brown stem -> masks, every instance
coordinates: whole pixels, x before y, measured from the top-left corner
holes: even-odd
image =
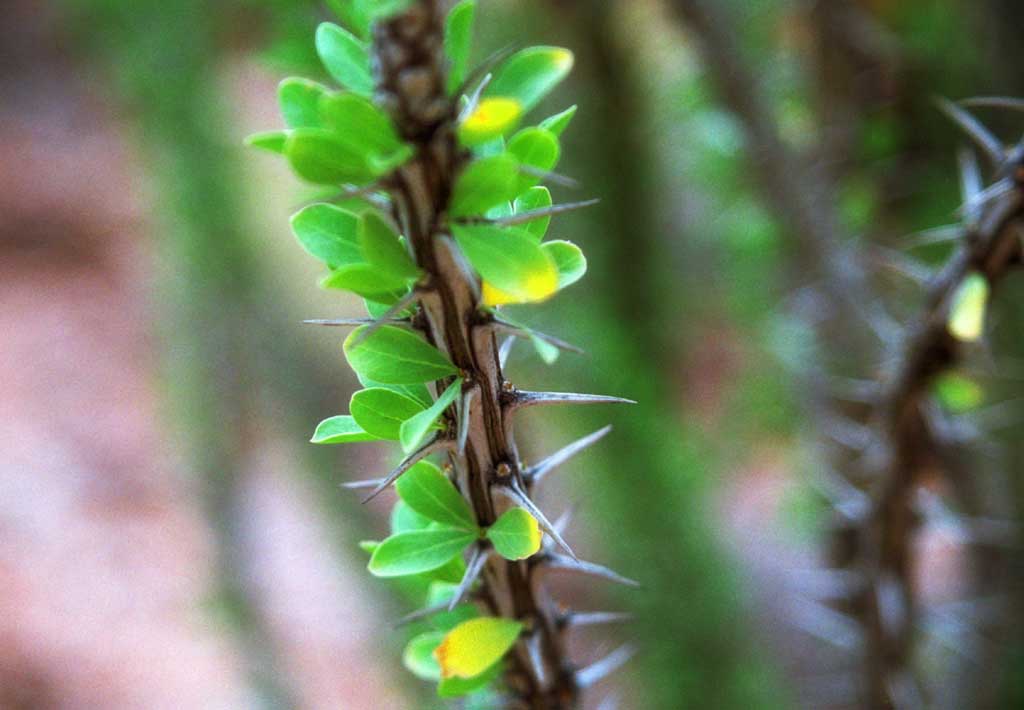
[[[931,386],[936,377],[957,367],[963,358],[963,349],[947,328],[950,301],[968,274],[981,273],[993,289],[1012,268],[1020,266],[1024,196],[1019,188],[988,204],[974,229],[967,233],[963,244],[929,292],[925,309],[908,334],[902,350],[901,365],[876,409],[888,457],[881,470],[880,486],[874,493],[874,507],[858,532],[858,550],[850,562],[864,574],[866,585],[856,605],[867,627],[868,699],[872,708],[905,707],[905,693],[918,694],[911,667],[917,607],[913,583],[914,558],[912,544],[918,521],[913,499],[926,467],[940,463],[942,452],[950,447],[929,425],[926,408]],[[1023,152],[1017,149],[1004,169],[1021,176]]]
[[[443,22],[446,3],[441,0],[418,0],[403,14],[375,26],[374,45],[379,101],[389,110],[404,138],[416,147],[416,157],[398,169],[389,186],[397,217],[416,260],[427,276],[419,301],[423,316],[417,319],[430,342],[443,351],[460,370],[467,386],[477,388],[468,416],[468,433],[464,452],[450,451],[449,462],[455,483],[470,503],[480,525],[489,525],[510,504],[491,490],[513,478],[525,489],[518,452],[508,424],[510,389],[503,376],[493,329],[480,309],[478,279],[463,268],[445,226],[445,214],[453,182],[467,156],[456,146],[453,125],[455,107],[445,92],[446,64],[443,52]],[[565,710],[577,707],[578,689],[557,618],[557,608],[536,578],[542,566],[505,560],[495,555],[487,563],[479,596],[488,613],[518,620],[527,628],[508,662],[505,679],[512,696],[509,706],[543,710]],[[538,652],[531,655],[527,646],[532,642]]]

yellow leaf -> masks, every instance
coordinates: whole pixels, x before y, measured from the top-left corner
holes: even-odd
[[[466,679],[475,677],[486,671],[499,661],[514,644],[523,627],[521,623],[508,619],[493,617],[482,617],[463,622],[450,631],[433,653],[440,666],[442,678],[456,677]]]
[[[983,335],[985,319],[985,311],[989,294],[989,283],[983,275],[975,273],[968,276],[961,284],[953,296],[949,315],[948,326],[950,333],[959,340],[966,342],[972,342],[977,340]]]
[[[538,302],[545,300],[558,290],[558,271],[546,271],[530,276],[526,281],[525,290],[529,297],[519,297],[498,288],[486,281],[482,282],[482,301],[485,306],[494,306]]]
[[[459,137],[463,144],[469,146],[478,145],[508,133],[517,125],[522,115],[522,105],[516,99],[503,97],[483,98],[472,113],[464,119],[458,130]]]

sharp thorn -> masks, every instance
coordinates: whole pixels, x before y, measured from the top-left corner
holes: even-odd
[[[462,600],[471,586],[479,577],[487,561],[489,554],[483,549],[482,545],[478,544],[473,547],[469,562],[467,563],[466,570],[450,601],[447,606],[448,611],[453,610]]]
[[[548,679],[547,664],[544,660],[540,645],[540,635],[534,634],[526,638],[526,645],[528,656],[539,683],[541,687],[548,687]]]
[[[551,471],[593,445],[607,435],[613,428],[609,425],[573,442],[524,471],[523,476],[529,484],[533,485],[538,483]]]
[[[574,628],[578,627],[587,626],[629,622],[634,619],[634,615],[627,612],[579,612],[569,614],[566,620],[567,625]]]
[[[322,326],[345,327],[352,327],[364,325],[369,325],[375,323],[375,319],[369,318],[343,318],[341,319],[308,319],[301,321],[305,324],[309,324]],[[407,319],[400,319],[396,318],[388,321],[389,324],[408,324],[411,322]]]
[[[791,600],[788,616],[790,621],[798,628],[814,637],[846,650],[855,648],[861,643],[863,636],[862,630],[855,620],[823,604],[804,598]]]
[[[371,493],[361,501],[365,504],[374,498],[393,483],[414,465],[432,453],[452,446],[452,442],[448,439],[440,438],[434,438],[409,456],[378,483]]]
[[[404,616],[393,622],[392,627],[396,629],[414,622],[428,617],[436,613],[440,613],[449,609],[448,603],[442,603],[416,610]]]
[[[477,387],[474,386],[463,393],[459,401],[457,446],[456,448],[458,456],[463,456],[468,438],[469,424],[472,402],[477,392]]]
[[[963,226],[958,224],[954,224],[921,231],[906,237],[902,240],[902,248],[907,249],[961,240],[965,234]]]
[[[999,140],[972,115],[960,106],[942,97],[934,99],[938,108],[967,134],[985,154],[994,166],[1000,165],[1005,157],[1005,149]]]
[[[469,96],[465,105],[458,116],[457,121],[459,124],[463,121],[475,111],[479,103],[480,98],[483,92],[489,84],[493,77],[492,73],[486,73],[483,77],[471,96]]]
[[[553,404],[592,404],[613,403],[636,404],[635,400],[611,396],[555,392],[516,391],[515,399],[511,406],[512,410],[528,407]]]
[[[957,151],[957,156],[960,173],[961,195],[963,203],[967,204],[973,202],[983,189],[983,181],[975,152],[967,148],[963,148]]]
[[[575,503],[565,510],[554,522],[552,526],[558,533],[564,535],[576,511]]]
[[[521,164],[519,167],[519,172],[534,177],[539,178],[543,181],[548,182],[570,188],[579,188],[579,183],[575,179],[556,173],[548,171],[540,170],[531,166]]]
[[[514,481],[507,485],[499,485],[494,488],[498,493],[503,495],[511,501],[527,510],[538,522],[541,528],[554,539],[557,544],[564,549],[573,560],[577,559],[575,554],[569,545],[564,540],[559,532],[536,505],[518,486]]]
[[[876,245],[873,250],[880,260],[881,265],[890,269],[919,285],[925,285],[931,282],[933,278],[933,273],[929,268],[900,251]]]
[[[546,557],[544,564],[550,568],[555,569],[577,572],[591,576],[602,578],[610,581],[632,587],[641,587],[640,583],[617,573],[605,566],[590,562],[574,559],[570,559],[564,556],[556,554],[551,554]]]
[[[598,661],[577,672],[576,677],[577,686],[582,689],[591,687],[619,669],[635,655],[635,648],[629,644],[625,644]]]
[[[995,97],[973,97],[959,101],[960,105],[967,107],[998,108],[1024,112],[1024,99],[1011,97],[993,96]]]
[[[1016,185],[1013,180],[1004,178],[994,183],[984,190],[976,195],[975,199],[968,203],[964,203],[957,211],[957,214],[961,216],[968,216],[988,203],[999,198],[1015,189]]]
[[[526,223],[538,219],[558,215],[592,206],[600,202],[599,198],[582,201],[555,205],[535,210],[528,211],[505,217],[483,221],[490,224],[508,226]]]
[[[380,484],[383,479],[381,478],[377,478],[375,479],[371,479],[347,482],[340,484],[343,488],[354,490],[368,488],[372,488]]]
[[[456,96],[463,96],[469,88],[484,77],[488,75],[495,66],[513,53],[516,49],[514,45],[510,45],[494,52],[485,59],[473,70],[454,94]]]
[[[382,326],[386,324],[394,321],[396,316],[410,306],[419,296],[419,292],[417,288],[412,288],[409,292],[400,299],[393,305],[382,315],[367,326],[354,337],[351,343],[348,347],[355,347],[364,341],[373,333]]]
[[[550,344],[561,350],[584,355],[584,351],[580,348],[556,337],[524,327],[519,326],[497,319],[491,323],[495,329],[505,333],[519,337],[528,337],[532,336]]]
[[[499,364],[502,369],[506,368],[507,360],[517,337],[513,335],[506,338],[502,343],[499,349],[498,357],[499,359]]]

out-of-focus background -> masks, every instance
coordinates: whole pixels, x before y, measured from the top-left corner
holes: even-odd
[[[278,126],[275,85],[288,72],[318,77],[311,33],[329,10],[316,0],[4,0],[0,16],[0,709],[436,708],[440,703],[400,667],[404,630],[391,623],[413,607],[399,589],[369,577],[356,542],[386,533],[386,501],[364,508],[337,484],[385,467],[393,452],[371,445],[326,450],[305,443],[318,420],[344,411],[356,381],[342,362],[339,332],[301,325],[301,319],[352,315],[357,304],[317,289],[318,265],[294,244],[287,217],[315,195],[274,158],[242,148],[245,134]],[[690,24],[674,0],[479,0],[477,60],[506,45],[560,44],[576,52],[575,73],[545,108],[579,104],[560,168],[583,186],[557,189],[556,202],[599,196],[599,207],[556,220],[553,233],[581,244],[591,263],[587,279],[547,305],[520,312],[530,324],[585,346],[588,353],[543,366],[524,347],[511,355],[510,375],[521,386],[627,395],[639,405],[530,416],[520,444],[534,458],[610,421],[614,434],[562,473],[540,502],[554,515],[576,508],[570,538],[578,552],[643,582],[639,592],[565,580],[558,594],[581,609],[630,609],[636,621],[581,632],[573,649],[582,665],[627,639],[640,649],[635,660],[589,695],[590,708],[610,694],[630,708],[850,708],[859,630],[826,602],[838,579],[828,574],[829,468],[863,431],[821,410],[821,373],[877,375],[899,328],[922,303],[912,280],[947,256],[948,244],[907,249],[906,235],[950,223],[959,203],[956,150],[964,141],[931,104],[934,95],[1024,94],[1024,5],[1016,0],[720,0],[712,27]],[[996,531],[979,544],[948,510],[960,508],[938,471],[923,493],[933,504],[915,541],[922,612],[917,659],[938,707],[1024,707],[1024,639],[1016,619],[1021,590],[1016,558],[1021,497],[1024,289],[1009,282],[994,305],[992,349],[977,354],[949,397],[986,430],[970,457],[977,509],[967,511]],[[833,258],[865,262],[880,312],[875,323],[845,320],[815,297]],[[805,195],[834,230],[836,252],[824,252],[793,222],[786,187]],[[1020,136],[1024,116],[987,111],[983,118],[1008,140]],[[758,100],[731,102],[721,87],[740,81]],[[779,150],[802,167],[782,171]],[[979,558],[993,571],[979,583]]]

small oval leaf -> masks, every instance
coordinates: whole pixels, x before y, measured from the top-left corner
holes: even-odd
[[[440,665],[442,678],[473,678],[482,674],[496,664],[515,643],[523,628],[522,623],[508,619],[493,617],[482,617],[461,623],[446,635],[434,654]]]
[[[948,322],[948,327],[951,334],[958,339],[965,342],[973,342],[979,340],[983,334],[985,321],[985,312],[989,295],[989,284],[986,278],[978,273],[972,273],[965,278],[958,288],[952,298]]]
[[[302,209],[291,218],[292,229],[301,246],[311,255],[334,267],[364,261],[357,234],[359,219],[356,214],[330,204],[313,204]]]
[[[305,79],[294,77],[283,79],[278,88],[278,97],[282,113],[286,124],[291,128],[311,128],[322,127],[319,105],[321,97],[327,93],[327,89],[318,83]]]
[[[318,444],[335,444],[378,440],[379,439],[361,428],[350,415],[340,415],[323,420],[317,427],[311,439],[311,443]]]
[[[317,28],[315,39],[316,50],[328,73],[342,86],[360,95],[371,96],[374,88],[368,52],[365,44],[340,26],[325,22]]]
[[[512,299],[503,302],[534,302],[543,300],[553,294],[558,288],[558,273],[553,261],[541,248],[530,233],[514,228],[503,228],[487,225],[453,225],[452,230],[458,244],[468,260],[488,284]]]
[[[383,541],[374,551],[368,566],[369,571],[376,577],[394,577],[418,574],[440,568],[459,554],[477,538],[475,533],[463,530],[448,528],[407,532],[392,536]]]
[[[557,138],[548,130],[534,127],[521,130],[510,139],[507,146],[507,152],[517,160],[520,164],[541,172],[550,172],[557,164],[560,157],[560,148]],[[520,194],[524,191],[540,182],[541,178],[520,172],[517,178],[516,195]]]
[[[438,420],[444,412],[454,401],[461,391],[462,379],[457,377],[455,380],[436,401],[427,409],[412,416],[401,424],[400,433],[400,440],[404,453],[410,453],[418,447],[429,430],[436,427]]]
[[[451,482],[436,465],[429,462],[420,462],[415,465],[396,482],[397,495],[416,512],[432,520],[449,526],[473,531],[477,530],[476,520],[469,505]]]
[[[454,185],[449,212],[450,216],[457,217],[480,215],[496,205],[514,199],[518,182],[518,165],[515,159],[507,155],[498,155],[476,160],[468,164],[457,178]]]
[[[524,49],[514,54],[502,63],[494,73],[494,77],[484,92],[484,96],[502,96],[515,98],[524,106],[524,112],[533,108],[559,83],[567,76],[573,65],[573,54],[565,48],[539,46]]]
[[[402,658],[404,666],[414,675],[422,680],[438,682],[441,677],[440,667],[433,654],[442,641],[445,635],[443,631],[423,633],[411,639],[404,649]]]
[[[350,366],[361,376],[386,384],[418,384],[458,374],[456,369],[442,353],[415,334],[395,326],[383,326],[364,338],[360,336],[367,326],[362,326],[353,331],[345,341],[344,350]]]
[[[574,283],[584,276],[587,270],[587,261],[582,251],[572,242],[561,240],[554,240],[541,245],[541,247],[553,261],[558,273],[558,288],[562,289]]]
[[[514,129],[522,117],[522,107],[515,99],[504,97],[494,97],[481,99],[475,110],[464,119],[457,129],[460,142],[467,147],[474,147],[503,136]]]
[[[516,507],[508,510],[487,530],[486,536],[492,543],[496,551],[507,559],[518,560],[527,558],[537,553],[541,546],[542,536],[537,520],[525,509]]]
[[[350,412],[356,423],[365,431],[381,439],[398,440],[402,422],[424,410],[423,406],[415,400],[397,392],[383,388],[370,388],[355,392],[350,399]]]
[[[405,283],[415,279],[420,275],[420,271],[397,235],[383,219],[372,211],[364,214],[359,226],[359,242],[366,260],[383,274],[395,280]]]
[[[445,53],[449,61],[449,69],[447,82],[447,90],[450,95],[459,89],[466,77],[472,43],[472,34],[475,11],[475,2],[471,0],[464,0],[450,10],[445,20],[444,45]]]
[[[314,128],[300,128],[290,132],[285,143],[285,154],[295,172],[304,179],[313,183],[335,185],[343,183],[363,184],[372,180],[377,175],[369,164],[363,150],[326,129]]]

